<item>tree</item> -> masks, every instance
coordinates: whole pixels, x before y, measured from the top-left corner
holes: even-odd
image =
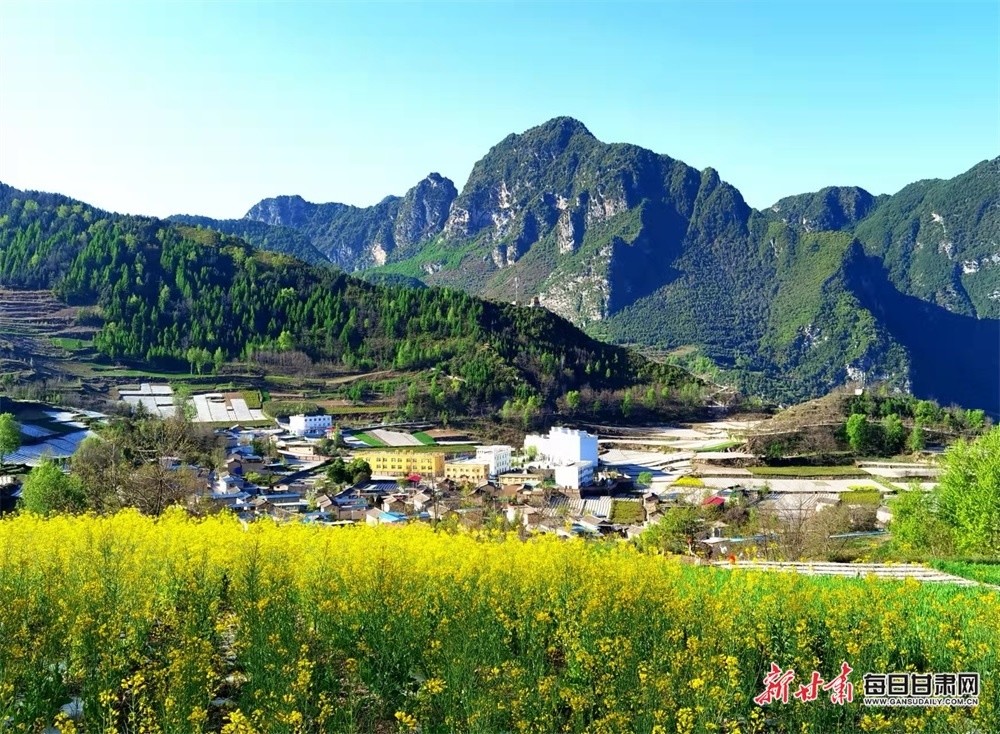
[[[914,412],[914,416],[919,422],[932,424],[938,422],[941,418],[941,409],[935,402],[927,400],[921,400],[916,405]]]
[[[22,488],[21,509],[27,512],[43,514],[78,511],[85,507],[85,499],[83,489],[78,479],[65,474],[56,463],[49,459],[44,459],[41,464],[31,470],[25,480]]]
[[[623,416],[628,417],[632,411],[633,401],[631,391],[626,390],[622,398],[621,405],[621,411]]]
[[[638,535],[634,541],[640,550],[657,552],[684,553],[688,550],[688,541],[694,537],[704,526],[704,518],[699,507],[682,506],[667,509],[660,520]]]
[[[917,422],[910,433],[907,443],[908,448],[911,452],[916,453],[924,450],[926,443],[925,432],[923,427],[920,422]]]
[[[652,483],[652,473],[648,471],[642,471],[638,476],[637,481],[640,486],[649,487]]]
[[[579,391],[575,390],[571,390],[566,393],[566,401],[567,407],[571,410],[575,410],[579,408],[581,400],[581,395]]]
[[[907,435],[906,430],[897,414],[893,413],[886,416],[882,422],[883,444],[883,452],[887,455],[894,455],[900,453],[903,449],[906,442]]]
[[[953,530],[956,547],[962,552],[972,554],[995,555],[1000,544],[1000,426],[970,442],[961,440],[949,447],[943,458],[944,470],[934,494],[937,504],[937,516]]]
[[[21,439],[20,428],[13,415],[9,413],[0,414],[0,467],[2,467],[5,458],[19,449],[21,445]]]
[[[848,442],[853,452],[857,454],[863,455],[869,452],[871,445],[871,440],[872,434],[871,425],[865,415],[856,413],[850,416],[846,423],[846,434]]]
[[[121,507],[122,487],[130,469],[125,463],[120,446],[99,436],[90,436],[80,443],[71,459],[71,474],[80,481],[86,507],[98,513],[113,512]]]
[[[155,461],[143,465],[134,470],[127,485],[124,500],[125,504],[135,507],[145,514],[158,516],[170,506],[182,503],[197,491],[202,485],[195,472],[188,468],[169,468],[159,461]]]
[[[148,514],[157,515],[169,506],[183,501],[204,485],[195,472],[183,465],[219,465],[224,455],[212,430],[197,427],[180,415],[163,420],[149,416],[130,416],[115,420],[101,430],[98,438],[83,442],[71,460],[71,473],[81,481],[88,508],[100,512],[112,510],[121,506],[133,506]]]
[[[372,471],[370,464],[361,457],[356,457],[347,466],[347,470],[351,478],[355,484],[368,481],[371,477]]]
[[[917,485],[899,493],[898,497],[891,501],[892,520],[889,525],[893,545],[899,550],[905,553],[930,553],[934,555],[947,555],[952,553],[954,545],[953,531],[951,527],[937,516],[937,505],[934,493],[926,491]]]
[[[986,416],[984,411],[980,409],[970,409],[965,412],[965,421],[968,428],[974,432],[980,432],[986,427]]]
[[[341,484],[348,482],[350,478],[350,474],[348,473],[346,464],[342,458],[338,456],[331,462],[326,471],[327,478],[334,483]]]
[[[281,351],[285,352],[293,350],[295,347],[295,342],[291,333],[284,329],[280,334],[277,340],[277,348]]]

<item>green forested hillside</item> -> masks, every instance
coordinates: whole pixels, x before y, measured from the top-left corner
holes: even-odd
[[[643,385],[668,404],[672,393],[693,381],[678,368],[656,365],[624,349],[597,342],[548,311],[484,302],[459,291],[374,285],[279,254],[257,250],[238,239],[211,230],[142,217],[107,215],[80,204],[64,205],[59,197],[5,196],[0,214],[0,285],[52,289],[70,304],[98,304],[104,322],[93,343],[106,358],[157,366],[203,365],[262,352],[298,352],[351,369],[434,370],[441,379],[433,382],[441,403],[475,412],[495,408],[505,402],[537,409],[576,389],[613,394]]]
[[[961,375],[936,360],[933,370],[915,364],[911,339],[920,336],[895,317],[892,326],[880,316],[891,304],[910,303],[915,319],[927,303],[959,315],[984,318],[987,331],[1000,315],[1000,158],[984,162],[949,181],[920,181],[891,196],[875,196],[858,187],[838,186],[784,198],[765,211],[755,211],[711,168],[700,172],[676,160],[633,145],[602,143],[580,122],[564,116],[501,140],[478,162],[444,217],[442,207],[400,248],[388,234],[400,200],[390,198],[371,208],[308,204],[295,196],[264,200],[249,212],[248,218],[300,228],[326,255],[348,269],[364,268],[375,277],[450,286],[505,301],[534,299],[599,338],[661,350],[684,349],[709,358],[744,391],[793,402],[816,395],[849,381],[884,381],[899,389],[919,389],[947,402],[971,394],[977,405],[1000,411],[1000,404],[986,405],[993,392],[989,382],[969,391],[960,385]],[[888,271],[889,279],[862,298],[845,275],[848,254],[855,240]],[[993,366],[992,342],[970,356]],[[920,303],[898,300],[897,295],[917,297]]]
[[[848,187],[834,186],[825,188],[817,192],[786,197],[775,204],[765,213],[772,213],[786,223],[809,232],[820,231],[835,231],[848,230],[870,214],[877,205],[888,197],[876,197],[859,187]]]
[[[930,180],[914,183],[887,199],[856,227],[855,233],[869,254],[876,256],[885,264],[894,285],[904,293],[941,306],[955,313],[993,319],[1000,318],[1000,157],[976,165],[966,173],[949,180]]]
[[[246,219],[219,220],[206,217],[190,215],[172,215],[168,220],[178,224],[210,229],[239,238],[259,249],[272,251],[289,255],[310,264],[319,265],[331,265],[330,261],[315,248],[310,238],[300,230],[290,227],[268,225],[262,222]]]

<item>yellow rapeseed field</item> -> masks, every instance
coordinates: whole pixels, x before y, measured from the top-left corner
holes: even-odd
[[[126,512],[113,517],[17,517],[0,521],[0,731],[123,732],[396,732],[657,734],[787,732],[999,732],[1000,598],[997,592],[871,580],[839,580],[694,568],[668,558],[640,554],[629,545],[483,534],[436,532],[428,526],[327,528],[262,523],[245,527],[229,516],[196,521],[174,512],[158,520]],[[755,705],[771,662],[796,670],[800,681],[814,669],[830,680],[849,662],[858,685],[864,671],[977,671],[983,675],[979,707],[867,709],[859,701],[835,706],[824,692],[817,700]],[[82,703],[82,718],[59,712],[70,701]]]

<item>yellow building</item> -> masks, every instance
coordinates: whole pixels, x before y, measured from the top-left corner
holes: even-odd
[[[488,461],[481,461],[473,459],[447,461],[444,466],[444,472],[445,478],[458,482],[469,482],[474,484],[478,484],[488,480],[490,466]]]
[[[420,452],[405,450],[392,451],[387,449],[381,451],[365,452],[359,455],[368,462],[372,469],[373,475],[390,476],[406,476],[412,474],[418,474],[422,476],[439,477],[444,473],[445,467],[444,453],[434,452]]]

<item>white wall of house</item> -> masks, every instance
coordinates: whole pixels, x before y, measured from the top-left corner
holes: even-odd
[[[321,433],[332,427],[332,416],[328,415],[293,415],[289,417],[289,430],[296,435],[303,436],[312,433]]]
[[[476,455],[476,461],[487,461],[489,465],[489,475],[493,477],[511,470],[512,466],[512,447],[505,445],[492,445],[477,448]]]
[[[576,462],[592,462],[595,467],[598,462],[598,436],[582,431],[561,427],[552,427],[547,436],[532,434],[526,435],[524,443],[525,450],[534,445],[540,458],[546,459],[554,464],[570,464]]]
[[[574,489],[578,489],[589,484],[593,481],[594,469],[594,463],[587,461],[558,465],[554,467],[554,480],[557,486]]]

